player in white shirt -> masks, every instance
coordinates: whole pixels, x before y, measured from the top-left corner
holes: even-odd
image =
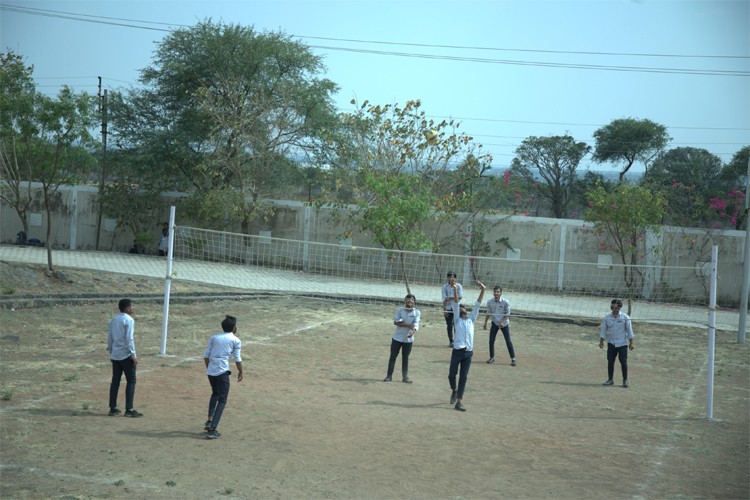
[[[634,348],[633,342],[634,336],[630,317],[626,314],[620,311],[623,304],[620,299],[613,299],[610,306],[611,312],[606,314],[600,329],[600,340],[599,345],[600,349],[604,347],[605,339],[607,343],[608,378],[603,385],[613,385],[614,365],[615,359],[619,357],[623,381],[622,384],[624,388],[629,388],[627,358],[628,350],[632,351]]]
[[[203,357],[206,366],[208,379],[212,389],[208,412],[208,418],[204,427],[208,433],[206,438],[217,439],[220,435],[217,430],[224,409],[226,404],[230,387],[230,376],[229,361],[233,358],[238,372],[237,379],[238,383],[243,380],[243,371],[241,355],[241,341],[236,335],[236,317],[227,315],[221,324],[223,332],[212,336],[209,341]]]
[[[493,290],[493,298],[488,300],[486,306],[486,314],[483,327],[486,331],[488,321],[491,316],[492,320],[492,325],[490,329],[489,340],[489,350],[490,356],[487,363],[494,363],[495,351],[494,346],[498,330],[502,331],[511,361],[511,366],[517,366],[514,347],[510,335],[509,327],[510,317],[510,305],[507,299],[502,297],[503,288],[495,286]]]

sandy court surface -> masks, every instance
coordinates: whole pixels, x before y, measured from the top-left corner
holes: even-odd
[[[636,325],[636,349],[630,357],[631,388],[601,386],[606,374],[605,352],[598,349],[596,327],[527,320],[514,320],[511,330],[520,365],[511,368],[502,338],[497,341],[496,364],[487,365],[487,331],[477,330],[475,354],[464,402],[468,412],[457,412],[449,405],[448,364],[450,354],[442,318],[427,310],[411,358],[412,385],[400,383],[400,360],[392,383],[384,383],[394,307],[358,305],[282,297],[242,301],[216,300],[172,305],[166,357],[159,356],[162,305],[136,301],[136,340],[140,358],[135,406],[146,415],[140,419],[106,416],[110,366],[106,351],[106,321],[117,312],[115,303],[0,311],[1,439],[0,495],[15,498],[301,498],[749,498],[750,380],[747,345],[739,346],[733,334],[717,334],[713,422],[706,420],[707,332],[671,326]],[[224,313],[238,316],[238,332],[244,343],[245,381],[233,382],[218,441],[206,440],[202,429],[210,391],[201,357],[209,335],[217,331]]]

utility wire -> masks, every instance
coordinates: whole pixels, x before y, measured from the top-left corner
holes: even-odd
[[[447,55],[388,51],[319,45],[310,45],[311,48],[326,50],[368,54],[390,56],[478,63],[591,70],[693,75],[712,76],[735,76],[746,77],[750,76],[750,71],[716,70],[681,68],[622,66],[587,64],[557,63],[551,62],[498,59]],[[344,42],[365,43],[468,50],[509,51],[534,53],[646,57],[656,57],[750,59],[750,57],[738,56],[654,54],[560,51],[528,49],[517,49],[445,45],[374,41],[325,37],[300,36],[297,38],[305,38]],[[50,17],[101,24],[156,31],[170,32],[171,29],[137,25],[132,23],[153,24],[163,26],[189,27],[183,25],[82,14],[2,4],[0,9],[18,13]]]

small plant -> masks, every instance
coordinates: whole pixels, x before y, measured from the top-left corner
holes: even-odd
[[[2,290],[2,293],[5,295],[10,295],[15,294],[16,291],[15,288],[14,288],[10,286],[4,286]]]
[[[0,398],[4,401],[8,401],[12,399],[13,393],[13,389],[3,389],[0,393]]]
[[[72,382],[77,380],[77,374],[72,374],[70,375],[65,377],[64,380],[66,382]]]
[[[172,487],[176,486],[176,482],[169,480],[165,482],[166,486]]]
[[[90,402],[88,401],[83,401],[82,403],[81,401],[81,406],[82,410],[86,411],[89,410],[90,406]]]
[[[351,263],[352,264],[358,265],[362,263],[363,259],[364,258],[360,255],[349,255],[344,259],[347,261]]]
[[[125,484],[124,480],[120,479],[112,483],[116,486],[121,486]]]
[[[231,487],[225,487],[224,489],[224,493],[227,495],[231,495],[234,491],[235,490]]]

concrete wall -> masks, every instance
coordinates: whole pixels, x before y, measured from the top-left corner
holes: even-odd
[[[473,231],[482,232],[484,241],[489,245],[488,256],[500,257],[512,261],[533,261],[536,275],[551,281],[544,286],[554,286],[555,282],[568,284],[578,279],[576,263],[597,263],[603,277],[621,262],[614,249],[601,247],[601,240],[584,221],[514,216],[487,215],[474,221],[474,227],[465,220],[457,224],[427,225],[427,231],[439,235],[442,242],[441,254],[465,255]],[[742,281],[742,266],[745,232],[665,227],[661,233],[649,236],[643,244],[641,264],[648,266],[647,286],[655,293],[657,286],[668,286],[678,289],[681,283],[699,276],[704,282],[712,244],[719,245],[719,300],[725,304],[737,304]],[[249,234],[320,243],[334,243],[346,246],[373,247],[371,234],[356,231],[348,240],[340,238],[346,229],[335,223],[327,210],[316,211],[300,202],[274,200],[275,212],[268,220],[254,221]],[[91,250],[95,249],[97,218],[97,188],[89,186],[62,186],[55,195],[51,237],[52,248]],[[115,220],[103,218],[99,250],[125,252],[131,247],[134,236],[118,227]],[[28,237],[46,240],[47,222],[39,187],[34,183],[34,201],[29,218],[30,224]],[[22,227],[16,211],[2,202],[0,206],[0,242],[11,245]],[[154,221],[153,240],[146,245],[147,253],[155,253],[162,222],[168,220],[169,206],[180,194],[171,192],[166,198],[163,213]],[[470,278],[469,260],[445,258],[444,267]],[[175,222],[179,226],[199,226],[182,216],[178,209]],[[662,276],[659,265],[683,269],[670,269],[670,276]],[[598,278],[595,272],[586,278],[594,284]],[[498,242],[506,237],[512,249]]]

